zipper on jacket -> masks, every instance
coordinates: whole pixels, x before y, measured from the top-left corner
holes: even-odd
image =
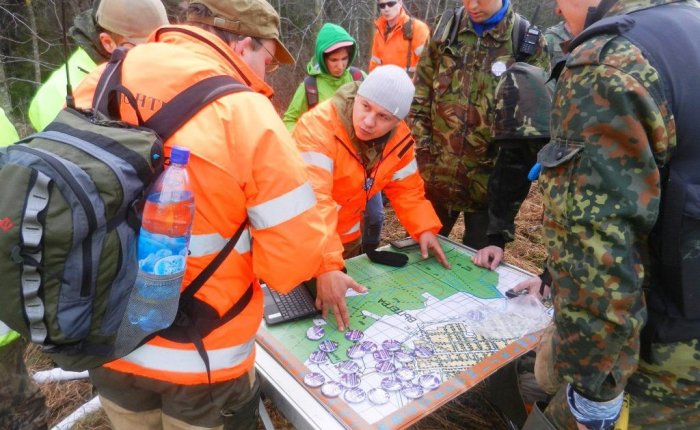
[[[89,198],[84,190],[64,165],[56,157],[38,150],[25,146],[16,145],[12,147],[12,150],[17,150],[31,154],[39,158],[57,171],[62,178],[68,185],[71,190],[75,194],[85,213],[88,223],[89,232],[95,232],[97,225],[97,218]],[[92,277],[92,260],[90,257],[90,242],[87,237],[83,241],[82,248],[83,271],[80,292],[81,297],[89,296],[90,291],[90,281]]]

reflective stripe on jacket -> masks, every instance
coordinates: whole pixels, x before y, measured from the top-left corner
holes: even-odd
[[[191,26],[166,26],[153,33],[148,43],[133,48],[126,57],[123,68],[123,84],[133,92],[139,102],[144,119],[148,119],[160,106],[197,81],[216,75],[230,75],[256,90],[223,96],[200,111],[165,143],[167,156],[172,145],[186,146],[191,152],[188,170],[195,198],[195,212],[190,249],[183,286],[189,284],[216,255],[248,216],[251,228],[243,234],[235,249],[196,295],[222,315],[234,305],[253,281],[255,285],[252,301],[237,317],[212,331],[204,340],[210,363],[212,383],[229,380],[247,372],[254,364],[254,336],[261,322],[263,306],[262,293],[255,278],[262,278],[273,288],[285,293],[316,274],[327,232],[316,207],[316,199],[299,153],[268,98],[259,93],[271,94],[271,89],[221,40],[213,34]],[[191,343],[178,343],[157,337],[127,356],[105,366],[115,370],[180,384],[197,384],[208,383],[203,361]],[[98,74],[89,77],[77,92],[76,101],[79,106],[90,106]],[[130,107],[122,103],[122,114],[128,122],[136,122]]]
[[[375,32],[373,38],[371,57],[368,68],[370,72],[376,67],[380,65],[393,64],[405,69],[412,73],[415,69],[421,54],[424,46],[430,35],[430,29],[425,23],[417,19],[413,18],[412,27],[411,56],[409,66],[407,63],[409,44],[409,40],[405,39],[403,27],[409,21],[410,17],[403,8],[398,18],[397,22],[386,37],[384,37],[387,26],[387,20],[381,15],[375,22]]]
[[[361,157],[351,140],[350,135],[343,124],[351,124],[351,109],[347,112],[339,112],[333,102],[338,96],[353,100],[359,84],[352,83],[341,88],[335,96],[303,115],[294,130],[293,135],[305,161],[319,202],[320,209],[329,229],[334,229],[337,234],[329,236],[320,273],[341,269],[343,265],[343,244],[351,242],[360,236],[360,221],[367,202],[374,195],[383,190],[391,202],[399,220],[412,237],[416,238],[425,231],[439,232],[441,224],[430,202],[425,199],[423,180],[418,172],[414,154],[414,143],[408,126],[401,120],[384,147],[381,158],[367,176],[373,179],[371,188],[365,192],[366,174]],[[344,119],[339,115],[347,115]]]

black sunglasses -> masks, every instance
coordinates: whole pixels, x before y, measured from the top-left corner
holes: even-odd
[[[396,1],[391,1],[383,3],[378,3],[379,8],[382,9],[387,8],[391,8],[395,6],[398,2]]]

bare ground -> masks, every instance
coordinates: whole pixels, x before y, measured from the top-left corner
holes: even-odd
[[[466,429],[482,429],[489,428],[493,430],[505,429],[505,424],[491,405],[483,396],[481,386],[477,386],[412,426],[412,430],[445,429],[449,430]],[[516,220],[517,227],[515,241],[507,246],[505,260],[509,263],[534,273],[539,273],[546,254],[541,237],[542,204],[540,194],[533,187]],[[41,388],[47,399],[47,405],[50,410],[49,427],[55,425],[77,408],[95,395],[89,382],[85,381],[71,381],[45,384]],[[391,208],[387,207],[383,238],[384,244],[391,240],[406,237],[405,229],[398,223]],[[100,411],[83,420],[73,428],[79,430],[105,430],[111,428],[104,413]],[[29,347],[26,356],[27,364],[30,371],[48,369],[52,367],[51,361],[35,347]],[[270,402],[265,402],[276,429],[286,430],[294,428],[276,409]],[[459,242],[464,230],[464,225],[461,217],[449,237]]]

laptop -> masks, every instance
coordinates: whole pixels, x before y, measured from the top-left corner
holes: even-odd
[[[267,324],[272,325],[304,318],[318,314],[319,312],[315,307],[315,295],[306,283],[302,283],[286,294],[281,294],[264,284],[261,285],[264,295],[264,317]]]

